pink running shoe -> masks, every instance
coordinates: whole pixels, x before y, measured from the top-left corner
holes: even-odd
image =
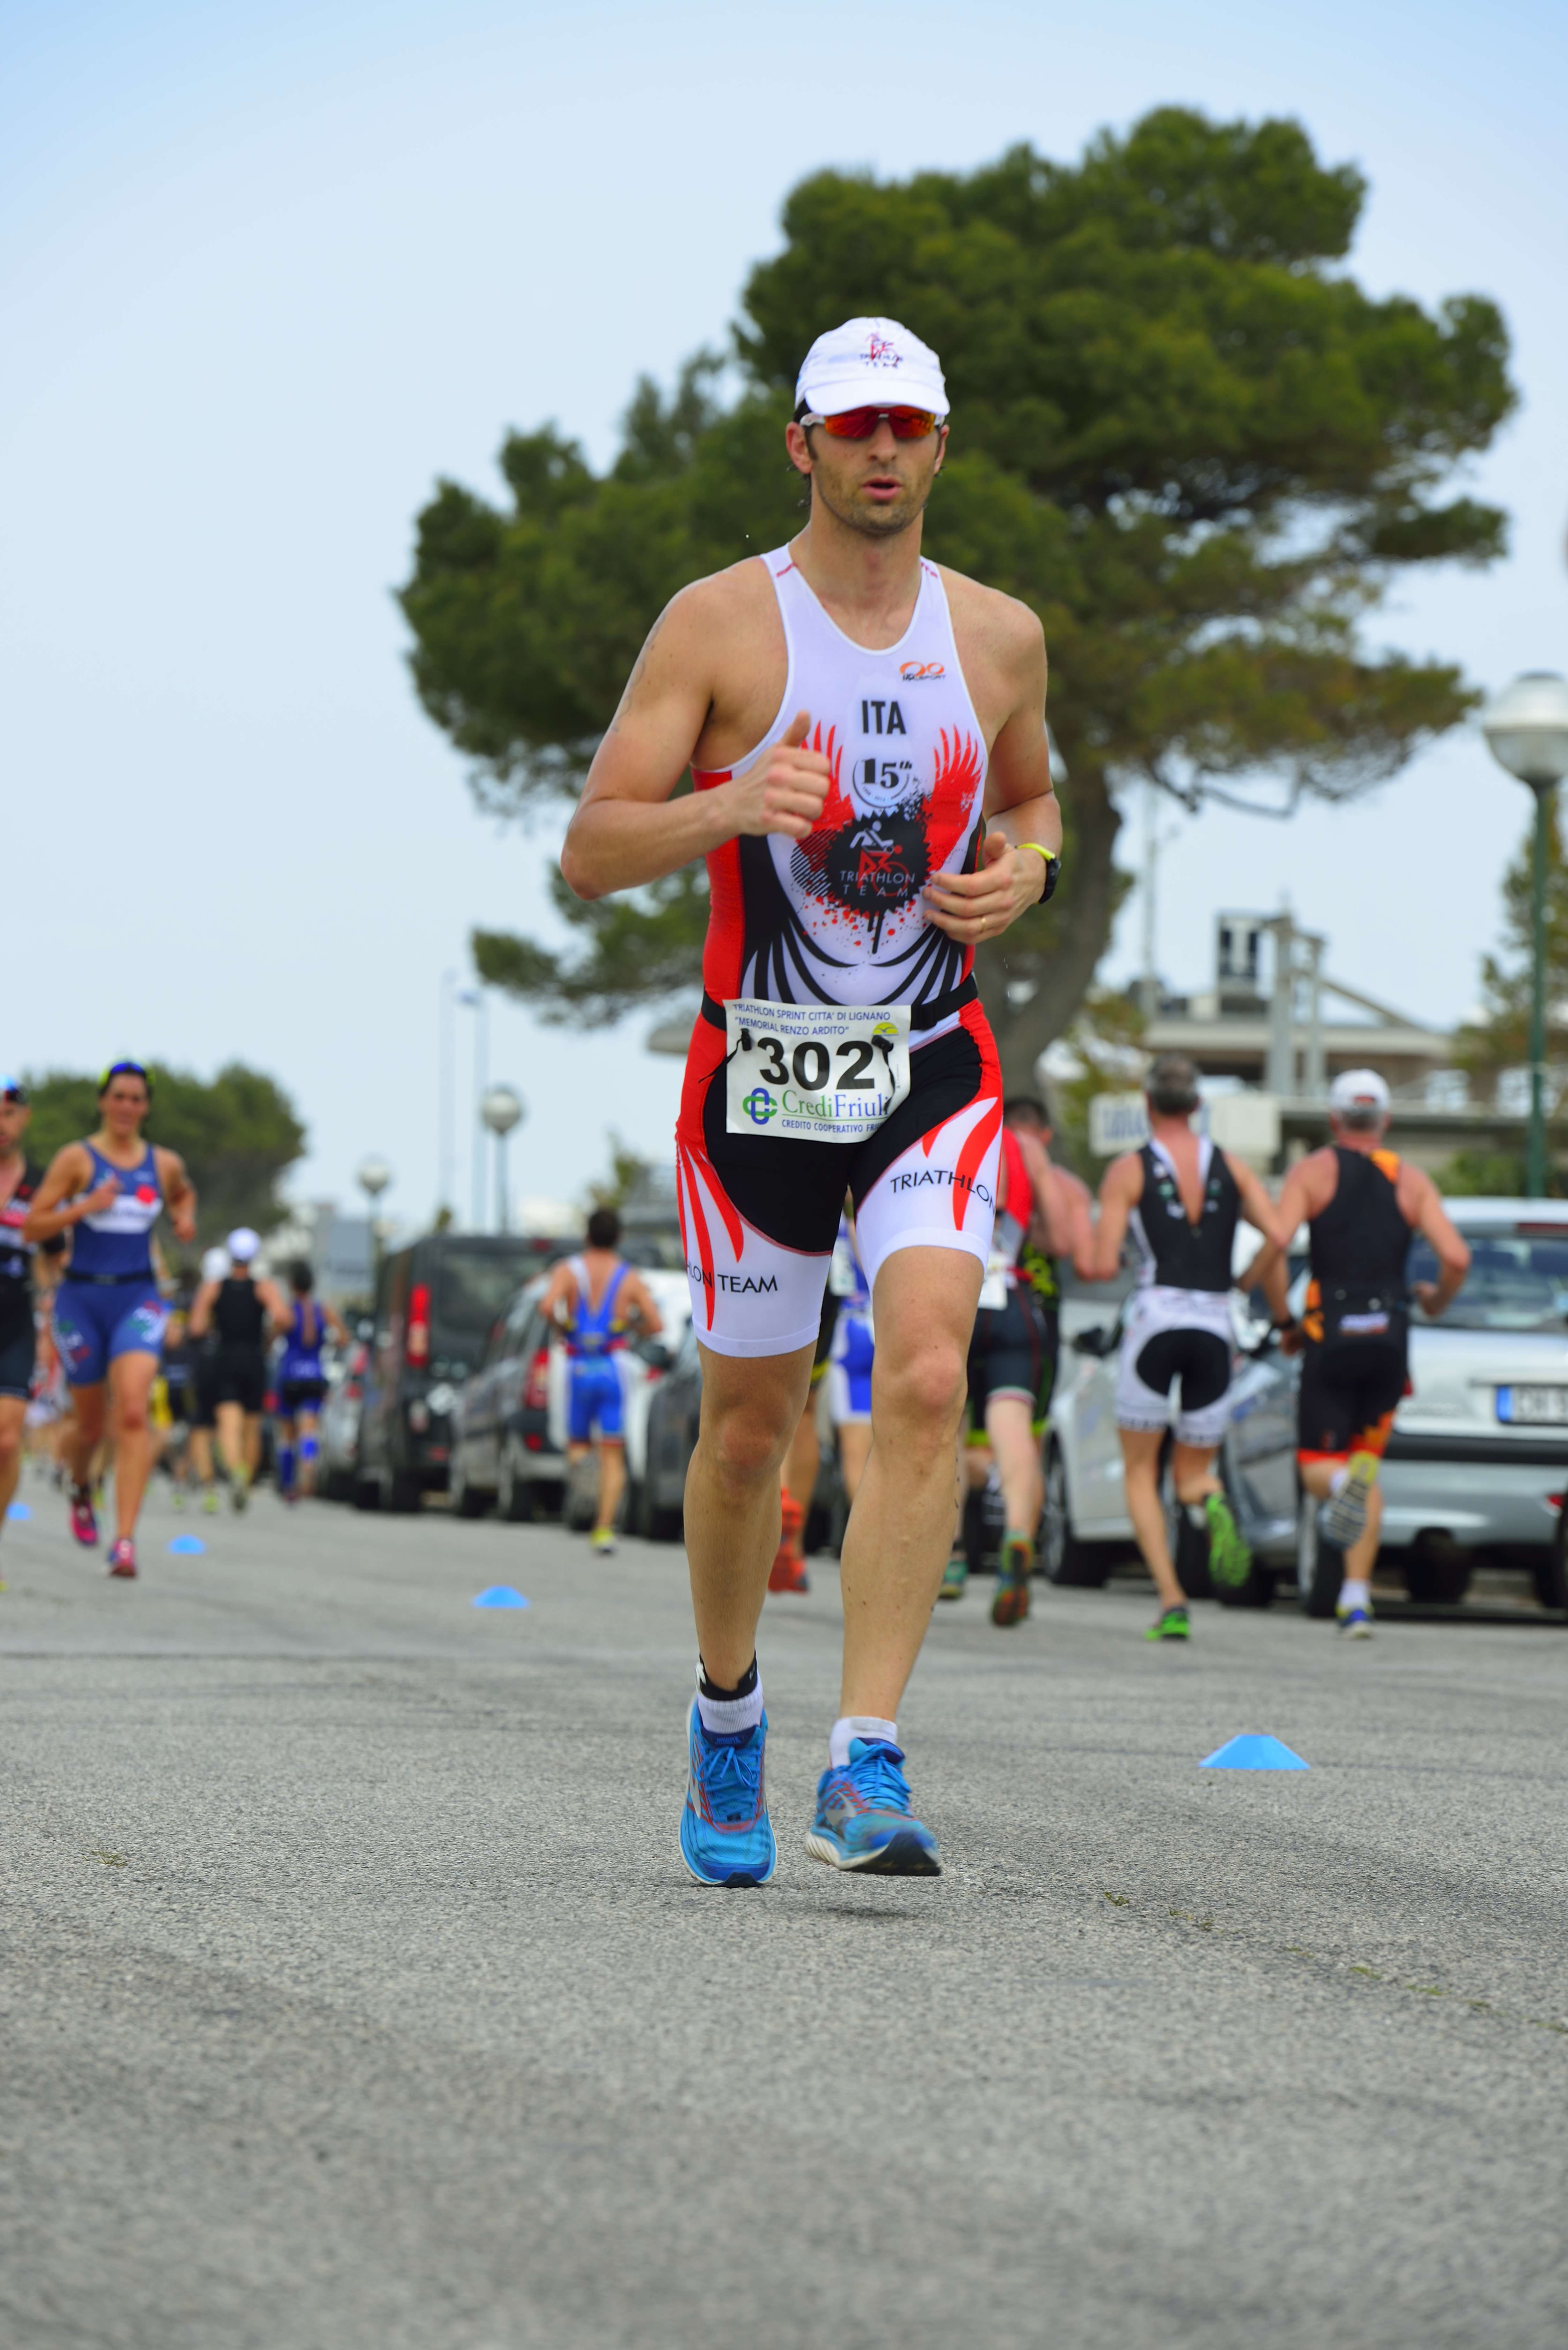
[[[121,1537],[115,1542],[109,1554],[109,1575],[113,1577],[135,1578],[138,1573],[133,1540]]]
[[[90,1490],[87,1487],[75,1487],[72,1491],[69,1511],[70,1530],[77,1542],[84,1546],[96,1547],[99,1532]]]

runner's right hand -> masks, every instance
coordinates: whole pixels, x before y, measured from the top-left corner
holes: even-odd
[[[106,1178],[78,1202],[81,1221],[91,1215],[99,1214],[110,1208],[119,1194],[119,1186],[112,1178]]]
[[[829,764],[825,754],[803,747],[811,724],[807,712],[799,712],[778,744],[745,775],[728,785],[740,835],[754,837],[780,833],[799,840],[811,832],[821,816],[830,780]]]

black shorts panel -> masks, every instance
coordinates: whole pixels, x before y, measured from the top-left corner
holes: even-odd
[[[811,1256],[831,1253],[848,1188],[857,1206],[894,1161],[928,1134],[975,1101],[981,1089],[983,1071],[981,1048],[968,1028],[959,1027],[912,1052],[910,1094],[861,1145],[793,1139],[784,1144],[764,1135],[732,1135],[727,1128],[727,1091],[722,1060],[709,1081],[702,1107],[703,1147],[731,1201],[744,1220],[777,1244]]]
[[[213,1406],[236,1403],[247,1414],[260,1414],[264,1408],[266,1387],[266,1367],[265,1356],[259,1348],[238,1347],[221,1348],[215,1357],[212,1386]]]
[[[977,1433],[983,1428],[985,1406],[995,1395],[1009,1394],[1030,1400],[1033,1419],[1043,1420],[1048,1407],[1056,1365],[1057,1317],[1042,1307],[1034,1292],[1025,1284],[1010,1288],[1007,1305],[997,1309],[981,1308],[977,1315],[968,1358],[969,1393],[972,1429]]]
[[[1302,1454],[1339,1458],[1356,1451],[1384,1451],[1395,1411],[1408,1388],[1407,1350],[1386,1347],[1368,1347],[1364,1360],[1355,1359],[1342,1343],[1330,1356],[1322,1346],[1309,1340],[1303,1347],[1298,1406],[1298,1450]]]
[[[291,1417],[300,1411],[318,1412],[327,1390],[327,1382],[322,1378],[306,1378],[287,1379],[282,1382],[278,1391],[277,1408],[281,1414]]]
[[[1227,1392],[1231,1376],[1231,1347],[1216,1334],[1195,1326],[1159,1330],[1140,1348],[1134,1366],[1137,1378],[1157,1394],[1168,1396],[1174,1380],[1180,1378],[1180,1409],[1185,1413],[1198,1413],[1218,1403]]]
[[[30,1299],[24,1301],[24,1311],[6,1313],[0,1320],[0,1397],[26,1399],[30,1393],[36,1361],[36,1333]]]

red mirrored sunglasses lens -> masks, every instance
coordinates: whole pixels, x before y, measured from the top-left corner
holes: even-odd
[[[871,438],[882,415],[886,414],[895,437],[902,442],[924,437],[935,429],[938,421],[935,413],[909,408],[896,408],[885,411],[867,406],[824,417],[824,428],[833,437],[858,440]]]

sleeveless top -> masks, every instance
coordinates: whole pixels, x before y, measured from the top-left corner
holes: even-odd
[[[625,1323],[616,1318],[616,1306],[628,1267],[618,1262],[597,1306],[590,1303],[590,1282],[586,1260],[579,1254],[567,1261],[578,1291],[576,1311],[566,1336],[566,1349],[568,1357],[597,1356],[626,1345]]]
[[[42,1170],[30,1159],[24,1159],[22,1175],[9,1199],[0,1208],[0,1315],[31,1291],[32,1258],[36,1245],[53,1253],[64,1249],[64,1241],[36,1244],[22,1239],[22,1228],[42,1180]]]
[[[1129,1218],[1129,1232],[1141,1255],[1136,1276],[1138,1286],[1228,1296],[1232,1285],[1232,1249],[1241,1211],[1240,1194],[1223,1153],[1204,1137],[1199,1142],[1199,1165],[1204,1197],[1199,1222],[1194,1227],[1181,1201],[1173,1161],[1158,1142],[1147,1142],[1138,1153],[1143,1168],[1143,1191]]]
[[[931,1004],[970,980],[973,951],[927,921],[919,892],[936,871],[972,871],[978,863],[987,750],[959,661],[946,596],[937,567],[922,559],[919,592],[909,627],[896,645],[878,651],[857,645],[831,619],[784,548],[763,556],[784,625],[788,670],[778,712],[763,741],[731,770],[692,772],[699,791],[748,772],[780,741],[800,710],[813,721],[808,744],[830,762],[828,794],[815,828],[801,841],[783,835],[735,838],[709,856],[710,914],[703,965],[704,991],[717,1004],[734,998],[857,1005]],[[923,1042],[958,1023],[958,1006],[920,1025]]]
[[[1397,1186],[1400,1163],[1396,1154],[1383,1149],[1367,1155],[1335,1145],[1338,1176],[1334,1198],[1309,1225],[1311,1282],[1308,1307],[1319,1304],[1319,1285],[1325,1283],[1354,1287],[1369,1286],[1388,1290],[1402,1302],[1405,1296],[1405,1271],[1413,1231],[1397,1205]]]
[[[284,1352],[278,1366],[278,1379],[316,1379],[322,1377],[322,1348],[327,1329],[321,1305],[312,1298],[296,1300],[292,1305],[290,1323],[285,1337]],[[308,1303],[313,1321],[313,1330],[307,1336],[305,1312]]]
[[[213,1326],[223,1347],[260,1348],[267,1312],[252,1279],[230,1276],[221,1284],[213,1305]]]
[[[115,1167],[89,1141],[86,1144],[92,1169],[87,1191],[97,1188],[104,1180],[112,1179],[119,1188],[119,1197],[108,1209],[79,1222],[72,1232],[70,1260],[66,1277],[122,1283],[155,1280],[151,1255],[151,1234],[163,1204],[152,1146],[148,1145],[140,1165],[130,1170]]]

